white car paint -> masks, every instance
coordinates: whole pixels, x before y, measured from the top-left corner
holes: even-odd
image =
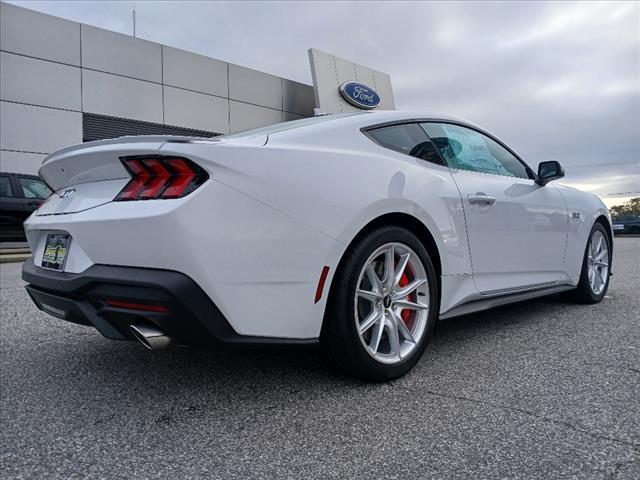
[[[481,293],[490,294],[511,289],[566,281],[570,278],[564,267],[564,259],[567,234],[567,209],[560,193],[552,184],[542,187],[527,179],[457,170],[453,174],[463,199],[473,272],[476,285]],[[475,204],[470,201],[470,196],[485,193],[496,199],[493,205]]]
[[[529,180],[450,169],[381,147],[362,133],[361,128],[383,123],[415,119],[451,120],[420,113],[376,112],[343,117],[273,133],[215,139],[181,139],[161,137],[133,137],[83,144],[51,154],[38,172],[57,192],[24,224],[37,266],[42,257],[47,233],[68,232],[72,238],[65,270],[77,274],[96,264],[157,268],[178,271],[194,279],[216,304],[239,335],[316,339],[319,335],[332,276],[352,240],[370,222],[386,214],[407,214],[423,224],[434,238],[441,265],[441,314],[487,295],[543,284],[577,285],[589,231],[597,217],[609,214],[598,197],[553,183],[542,187]],[[112,202],[130,178],[118,157],[141,154],[179,155],[191,159],[209,173],[210,179],[191,194],[180,199]],[[490,206],[469,205],[468,195],[479,192],[494,196],[497,202]],[[313,303],[319,278],[324,265],[331,267],[321,300]],[[76,190],[65,199],[59,195],[70,189]]]

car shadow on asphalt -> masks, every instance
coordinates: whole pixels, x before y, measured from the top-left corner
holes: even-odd
[[[98,337],[91,339],[88,345],[81,345],[87,338],[87,334],[80,334],[79,348],[66,349],[56,353],[65,357],[59,361],[77,371],[91,371],[93,380],[99,383],[102,375],[108,379],[116,376],[142,387],[146,385],[151,388],[160,383],[175,382],[177,387],[188,390],[214,387],[218,390],[227,386],[234,388],[258,388],[262,390],[282,386],[297,388],[313,389],[313,385],[322,390],[329,384],[355,387],[368,385],[345,376],[326,358],[320,348],[302,349],[284,349],[220,350],[213,346],[193,346],[189,347],[173,345],[166,349],[157,351],[148,351],[141,345],[131,342],[111,342]],[[570,305],[556,296],[552,296],[455,318],[439,322],[424,356],[433,360],[452,349],[465,349],[465,344],[481,341],[482,337],[496,335],[509,326],[549,321],[560,311]]]

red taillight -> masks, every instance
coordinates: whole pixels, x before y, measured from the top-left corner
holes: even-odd
[[[167,162],[170,166],[177,174],[175,178],[163,193],[162,198],[176,198],[181,197],[192,182],[196,175],[184,159],[175,158],[173,159],[168,159]]]
[[[107,305],[118,308],[122,308],[127,309],[153,312],[164,313],[170,313],[170,310],[166,306],[162,305],[143,304],[139,303],[123,301],[112,299],[106,299],[105,302]]]
[[[134,200],[138,199],[139,194],[149,179],[150,175],[142,164],[141,160],[133,159],[123,160],[123,161],[129,172],[132,176],[132,178],[118,195],[115,200]]]
[[[172,157],[145,156],[147,157],[130,157],[121,159],[125,167],[132,177],[120,193],[116,196],[115,200],[119,201],[180,198],[192,192],[209,178],[204,170],[188,159]]]
[[[168,182],[171,177],[172,176],[158,159],[149,159],[143,160],[143,164],[151,171],[150,177],[139,195],[139,199],[150,199],[155,198],[165,189]]]

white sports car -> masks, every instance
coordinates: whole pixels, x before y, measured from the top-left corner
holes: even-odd
[[[23,275],[30,296],[41,310],[69,321],[96,327],[106,338],[136,340],[153,349],[176,343],[324,345],[337,364],[353,375],[378,382],[404,375],[421,358],[436,321],[513,302],[561,292],[575,300],[594,304],[604,298],[609,282],[613,237],[607,207],[594,195],[549,182],[565,175],[558,162],[541,162],[536,173],[506,145],[477,126],[455,118],[391,111],[314,117],[212,139],[176,137],[130,137],[87,143],[58,151],[46,158],[38,173],[55,192],[24,224],[33,259],[24,264]]]

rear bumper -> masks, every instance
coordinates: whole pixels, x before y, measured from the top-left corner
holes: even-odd
[[[263,346],[276,345],[309,346],[317,344],[317,339],[295,339],[239,335],[212,301],[198,285],[186,275],[172,271],[141,268],[94,265],[81,273],[66,273],[51,271],[35,266],[32,258],[23,263],[22,278],[28,283],[26,290],[38,308],[46,313],[71,322],[95,327],[106,338],[121,340],[135,340],[130,330],[130,325],[141,322],[151,322],[179,344],[217,344],[247,346]],[[114,300],[142,305],[160,306],[163,311],[145,311],[108,305],[105,300]]]

